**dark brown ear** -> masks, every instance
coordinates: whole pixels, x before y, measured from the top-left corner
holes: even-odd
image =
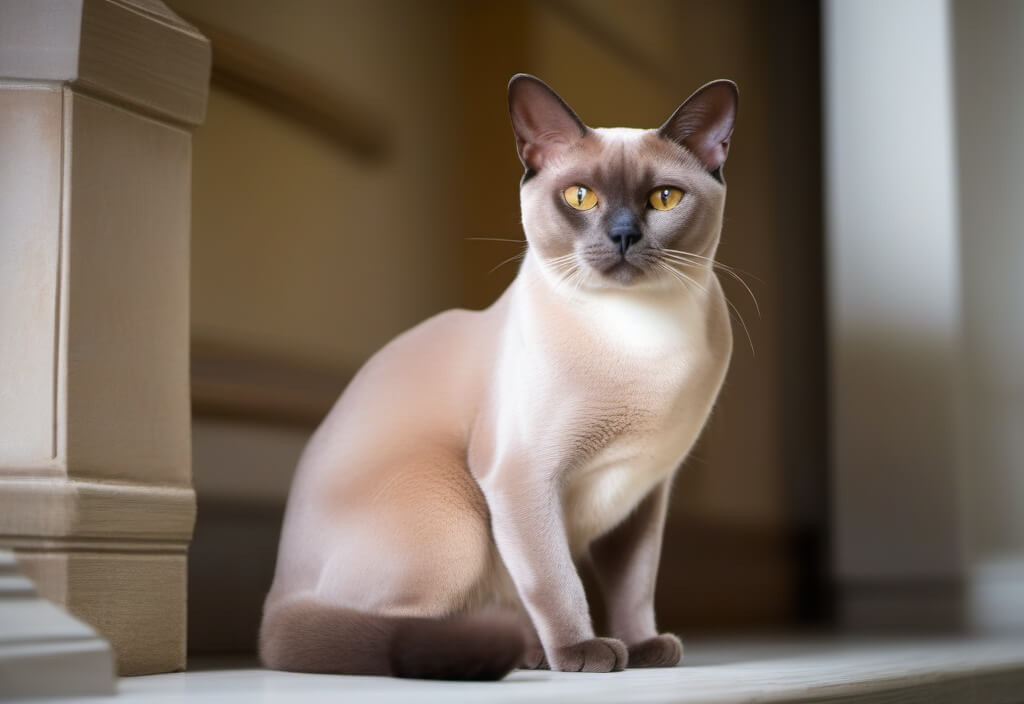
[[[526,74],[516,74],[510,81],[508,88],[509,109],[519,157],[528,172],[538,171],[555,155],[587,134],[587,128],[567,104],[545,83],[533,76]]]
[[[692,94],[673,114],[659,130],[660,135],[676,142],[691,151],[711,173],[721,180],[721,169],[725,162],[728,152],[738,107],[738,90],[736,84],[728,80],[716,80],[705,85]]]

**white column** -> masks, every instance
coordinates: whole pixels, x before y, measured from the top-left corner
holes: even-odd
[[[961,355],[960,270],[950,28],[947,3],[930,0],[828,0],[823,7],[828,302],[831,364],[832,483],[834,567],[846,620],[862,624],[902,621],[913,625],[957,621],[959,583],[964,571],[963,518],[959,494],[961,442]]]
[[[825,5],[826,162],[832,409],[835,568],[845,619],[853,625],[964,625],[983,630],[1024,628],[1024,279],[1019,272],[1024,259],[1024,77],[1024,6],[1017,1],[830,0]]]
[[[1015,0],[957,1],[953,5],[962,269],[965,341],[967,443],[963,470],[970,569],[969,612],[974,625],[993,630],[1024,627],[1024,275],[1024,93],[1024,4]]]
[[[190,466],[188,348],[191,131],[204,116],[210,61],[210,44],[196,31],[155,0],[68,0],[42,3],[31,0],[5,0],[0,9],[0,283],[0,544],[15,549],[21,570],[34,579],[41,593],[93,626],[113,644],[121,674],[174,670],[184,667],[186,556],[195,511]]]

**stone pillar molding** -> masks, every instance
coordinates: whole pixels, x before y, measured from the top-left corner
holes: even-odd
[[[0,4],[0,282],[0,547],[14,549],[20,571],[34,580],[39,593],[88,624],[111,643],[121,675],[181,670],[185,662],[186,555],[196,508],[191,478],[189,371],[189,268],[191,132],[204,118],[210,68],[208,40],[156,0],[6,0]]]

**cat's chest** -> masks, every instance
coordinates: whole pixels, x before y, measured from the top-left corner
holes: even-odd
[[[707,333],[705,309],[695,305],[657,306],[608,301],[590,314],[586,332],[577,334],[588,341],[589,354],[575,361],[578,366],[561,370],[562,378],[572,378],[577,405],[564,430],[574,469],[567,481],[564,503],[571,543],[575,552],[582,551],[591,540],[620,522],[656,485],[670,477],[684,458],[702,428],[718,388],[727,355],[717,354]]]
[[[590,541],[620,522],[654,487],[671,476],[687,453],[703,424],[703,399],[694,399],[693,406],[682,402],[673,412],[657,413],[641,408],[623,408],[619,413],[585,417],[568,427],[566,437],[570,442],[568,453],[574,460],[566,482],[563,503],[571,545],[576,553],[584,549]]]
[[[639,298],[606,297],[591,305],[581,305],[569,315],[543,319],[534,314],[511,340],[509,359],[515,362],[502,368],[502,398],[510,402],[509,429],[532,450],[555,460],[566,471],[563,502],[573,552],[579,553],[594,538],[620,522],[650,490],[673,473],[699,433],[718,388],[729,351],[715,351],[707,326],[707,307],[688,301],[663,304]]]
[[[526,332],[523,351],[529,376],[544,390],[557,397],[568,397],[606,407],[667,408],[679,393],[684,393],[689,379],[698,374],[712,355],[707,334],[705,307],[688,300],[653,300],[640,296],[608,296],[581,300],[571,311],[532,321]]]
[[[676,359],[700,352],[705,339],[702,308],[689,299],[662,301],[642,296],[605,296],[580,306],[573,317],[577,334],[588,341],[594,354],[604,354],[607,360],[643,365]]]

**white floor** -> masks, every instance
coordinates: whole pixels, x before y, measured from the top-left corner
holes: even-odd
[[[117,698],[91,698],[87,702],[137,702],[186,701],[204,703],[323,702],[548,702],[597,704],[607,702],[698,702],[708,704],[743,702],[806,702],[810,701],[883,702],[888,704],[966,702],[975,704],[1024,702],[1024,637],[975,639],[953,638],[871,640],[824,637],[814,639],[693,641],[687,644],[685,664],[676,668],[636,670],[607,674],[590,674],[517,671],[499,683],[468,683],[401,680],[385,678],[295,674],[255,669],[219,669],[121,679]]]

